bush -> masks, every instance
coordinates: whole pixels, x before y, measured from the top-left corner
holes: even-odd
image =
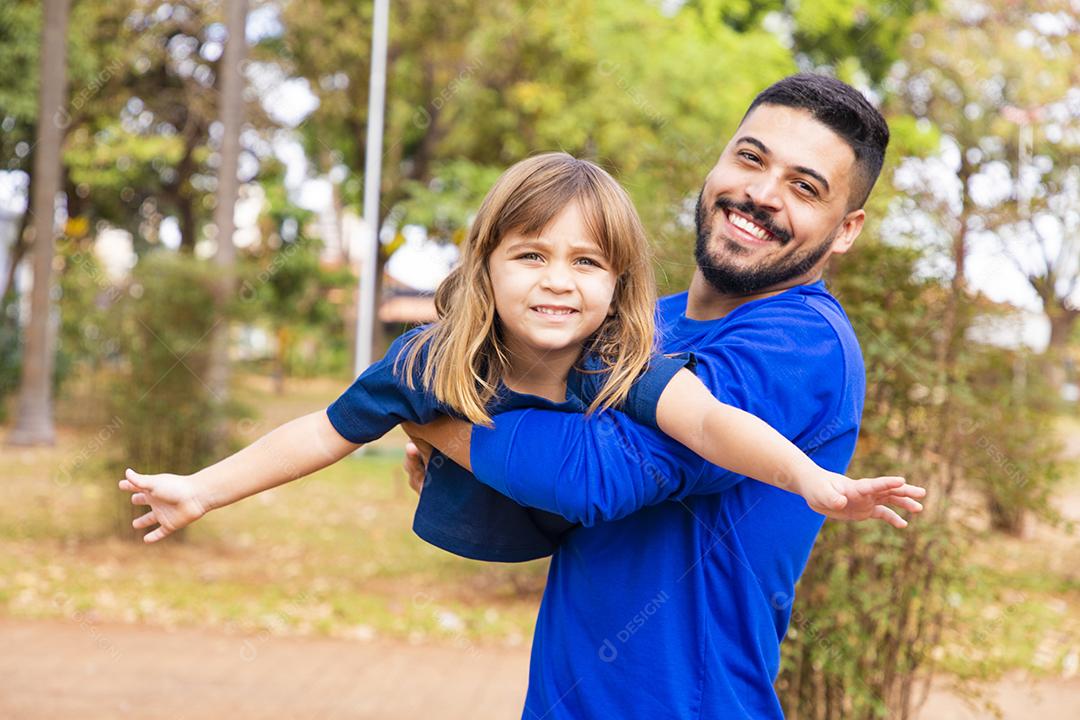
[[[955,502],[960,487],[980,491],[1006,509],[1027,508],[1048,514],[1047,495],[1056,477],[1047,422],[1026,396],[1017,395],[1010,352],[963,341],[963,330],[976,309],[971,299],[961,298],[957,334],[947,356],[939,315],[948,290],[917,275],[918,252],[868,241],[860,249],[857,265],[839,266],[829,284],[848,312],[860,341],[867,368],[867,394],[859,445],[849,473],[856,477],[899,473],[930,490],[926,512],[901,533],[882,525],[826,523],[799,586],[787,638],[782,648],[782,665],[776,688],[790,720],[833,720],[911,717],[935,670],[934,652],[943,630],[956,622],[957,608],[947,598],[964,588],[970,571],[964,561],[978,530],[970,511]]]
[[[123,454],[122,465],[150,473],[162,472],[191,473],[213,462],[215,449],[229,442],[214,435],[225,414],[235,414],[235,407],[216,401],[206,383],[210,360],[210,331],[225,318],[214,309],[214,271],[208,264],[178,253],[159,251],[144,257],[135,268],[127,294],[117,304],[114,333],[122,359],[121,368],[110,396]],[[122,534],[131,534],[130,518],[145,511],[141,508],[134,513],[121,513],[125,526],[119,529]]]
[[[19,386],[21,375],[21,346],[19,329],[17,319],[17,300],[0,306],[0,422],[6,422],[8,411],[8,399]]]

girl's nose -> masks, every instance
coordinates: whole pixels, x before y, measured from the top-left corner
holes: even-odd
[[[557,262],[552,262],[546,268],[541,280],[541,286],[554,292],[565,292],[573,289],[573,282],[570,270],[565,264]]]

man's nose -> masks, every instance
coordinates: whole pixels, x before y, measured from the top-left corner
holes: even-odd
[[[746,193],[749,199],[756,205],[764,209],[775,212],[781,208],[781,180],[771,175],[764,175],[757,178],[746,187]]]

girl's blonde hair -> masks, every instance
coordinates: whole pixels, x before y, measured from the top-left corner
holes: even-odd
[[[420,352],[427,346],[428,353],[420,381],[438,400],[475,423],[490,426],[492,422],[485,408],[497,392],[499,381],[509,369],[509,356],[498,325],[488,260],[506,234],[538,235],[572,202],[577,202],[589,233],[617,275],[610,315],[585,344],[585,351],[597,354],[608,377],[587,412],[620,404],[653,352],[655,291],[650,251],[640,219],[626,191],[601,167],[561,152],[538,155],[521,161],[504,172],[484,198],[463,247],[461,262],[436,290],[435,302],[439,320],[413,338],[403,353],[405,381],[413,388]]]

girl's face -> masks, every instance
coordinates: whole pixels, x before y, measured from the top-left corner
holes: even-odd
[[[526,236],[516,233],[508,233],[488,258],[488,268],[493,288],[496,309],[509,349],[515,356],[540,358],[544,355],[566,351],[579,352],[584,341],[600,327],[610,312],[617,278],[608,261],[588,232],[576,202],[570,202],[538,236]]]

